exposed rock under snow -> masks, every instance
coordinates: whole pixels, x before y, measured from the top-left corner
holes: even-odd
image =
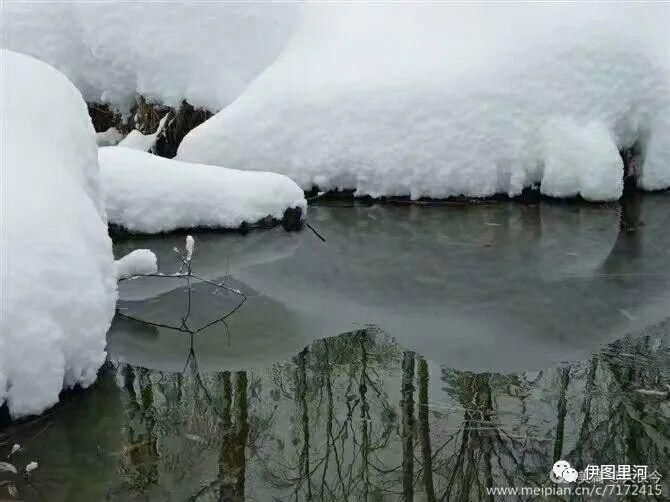
[[[160,157],[136,150],[118,147],[99,148],[99,160],[109,222],[132,232],[147,233],[167,232],[176,229],[202,227],[219,228],[236,228],[245,222],[254,223],[268,216],[280,220],[287,208],[300,208],[304,215],[306,211],[306,203],[302,190],[286,176],[267,172],[247,172],[206,165],[188,163]]]
[[[304,19],[274,64],[259,76],[235,102],[190,132],[181,143],[177,159],[249,170],[272,170],[288,175],[305,189],[356,189],[358,195],[427,197],[517,195],[526,187],[540,185],[543,192],[561,197],[580,194],[592,200],[616,199],[621,193],[623,166],[615,153],[638,144],[645,154],[639,184],[648,190],[670,187],[670,63],[667,32],[670,25],[669,4],[485,4],[309,4]]]
[[[98,369],[105,360],[106,333],[111,323],[117,297],[114,263],[98,181],[97,150],[94,131],[81,94],[66,77],[50,66],[25,55],[3,50],[0,56],[2,85],[1,123],[2,127],[2,221],[0,245],[2,297],[0,317],[0,405],[5,402],[12,417],[37,414],[56,403],[61,390],[77,384],[86,387],[95,381]]]

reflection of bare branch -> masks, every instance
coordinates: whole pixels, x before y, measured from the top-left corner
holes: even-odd
[[[212,326],[220,323],[224,325],[229,337],[229,328],[226,320],[241,308],[247,300],[247,296],[238,289],[226,285],[224,280],[219,283],[209,280],[194,273],[192,269],[192,256],[190,253],[186,256],[182,255],[175,247],[175,252],[179,258],[180,264],[179,272],[172,274],[165,274],[159,273],[123,278],[120,280],[139,280],[146,277],[155,277],[165,279],[184,279],[187,283],[187,300],[186,313],[182,318],[179,326],[144,320],[130,315],[123,312],[117,307],[117,314],[127,319],[148,325],[173,330],[193,335],[204,331]],[[189,328],[188,323],[191,314],[192,288],[192,278],[213,286],[218,290],[224,290],[233,293],[241,298],[240,302],[231,310],[227,312],[220,317],[198,328],[194,329]],[[194,244],[191,236],[187,236],[187,247]],[[185,266],[187,272],[183,272]]]

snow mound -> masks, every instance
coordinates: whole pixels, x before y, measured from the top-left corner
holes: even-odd
[[[322,189],[356,188],[358,195],[408,195],[412,197],[489,196],[495,193],[518,194],[526,187],[541,185],[544,193],[560,196],[580,194],[589,199],[614,199],[620,196],[623,167],[613,153],[637,144],[646,150],[640,183],[645,188],[664,188],[670,186],[670,59],[667,30],[670,23],[670,4],[483,5],[479,4],[355,4],[311,4],[305,9],[304,20],[275,62],[232,104],[190,132],[179,147],[178,159],[250,170],[274,170],[288,175],[306,190],[316,185]],[[560,152],[562,146],[576,151]]]
[[[119,130],[114,127],[110,127],[105,131],[96,133],[96,144],[99,146],[112,146],[117,144],[124,138],[123,134]]]
[[[137,150],[115,146],[99,148],[99,160],[109,222],[122,227],[132,232],[153,233],[167,232],[176,229],[202,227],[221,228],[238,228],[243,222],[254,223],[268,216],[281,219],[286,208],[300,207],[305,215],[306,203],[302,190],[288,178],[279,174],[264,172],[247,172],[206,165],[188,163],[160,157]]]
[[[173,2],[168,3],[106,1],[102,2],[4,2],[2,8],[1,42],[3,47],[27,53],[51,64],[70,78],[81,91],[88,102],[103,102],[127,110],[138,92],[153,101],[176,107],[184,98],[194,106],[216,111],[231,102],[261,70],[273,61],[287,38],[296,17],[298,6],[293,4]]]
[[[116,276],[118,280],[130,278],[135,276],[153,274],[157,273],[158,268],[156,255],[150,249],[137,249],[124,256],[115,262],[116,266]]]
[[[621,197],[623,190],[623,176],[624,168],[623,161],[608,129],[601,123],[595,122],[583,125],[567,119],[551,120],[543,129],[542,144],[544,167],[541,183],[542,194],[562,198],[580,195],[588,200],[604,200]]]
[[[68,79],[53,68],[28,56],[4,50],[0,54],[2,87],[2,185],[1,272],[2,298],[0,313],[0,404],[6,402],[13,417],[39,413],[57,402],[60,390],[79,384],[85,387],[95,382],[97,370],[105,360],[106,333],[111,323],[117,297],[113,255],[98,183],[97,152],[94,130],[81,95]]]

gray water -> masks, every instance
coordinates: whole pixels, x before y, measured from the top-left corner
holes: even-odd
[[[248,234],[197,233],[192,271],[201,278],[238,289],[248,300],[223,322],[215,322],[239,305],[241,296],[201,280],[144,278],[120,283],[119,313],[108,336],[109,363],[93,388],[66,396],[63,403],[41,418],[0,431],[0,458],[10,443],[21,442],[27,457],[39,459],[40,467],[30,478],[15,482],[25,500],[411,500],[487,500],[486,486],[548,486],[552,463],[562,457],[581,469],[590,464],[637,464],[661,472],[666,497],[670,447],[668,380],[670,373],[670,330],[669,197],[661,195],[610,205],[486,203],[460,206],[309,207],[309,221],[327,240],[323,243],[310,232],[287,233],[280,229]],[[143,246],[157,252],[161,272],[173,273],[180,267],[172,248],[183,247],[184,235],[128,238],[114,243],[117,256]]]

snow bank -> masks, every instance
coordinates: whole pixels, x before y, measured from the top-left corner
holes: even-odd
[[[1,42],[3,47],[30,54],[53,65],[71,79],[89,102],[102,102],[127,109],[137,92],[154,101],[177,107],[183,98],[195,106],[215,111],[230,103],[258,73],[274,60],[288,35],[296,17],[298,5],[221,2],[106,2],[4,2],[2,8]]]
[[[539,185],[549,195],[565,196],[580,194],[589,199],[615,199],[621,194],[622,165],[613,153],[639,142],[647,148],[640,184],[646,188],[664,188],[670,186],[670,59],[667,30],[670,25],[669,4],[562,4],[558,5],[458,4],[309,4],[302,23],[275,62],[231,105],[189,133],[179,147],[178,159],[242,169],[279,171],[307,189],[317,184],[321,189],[356,188],[359,194],[443,197],[458,195],[487,196],[497,193],[519,194],[524,187]]]
[[[306,212],[306,203],[302,190],[288,178],[280,174],[261,172],[247,172],[206,165],[192,164],[164,158],[136,150],[117,146],[99,148],[99,160],[109,222],[120,226],[132,232],[153,233],[165,232],[182,228],[204,227],[223,228],[238,228],[243,222],[254,223],[268,216],[281,219],[286,208],[299,207]]]
[[[6,402],[12,416],[17,417],[41,412],[58,401],[60,390],[78,384],[86,387],[95,381],[97,371],[105,359],[105,336],[114,312],[116,297],[116,285],[111,241],[108,236],[98,179],[95,134],[81,95],[68,79],[50,66],[24,55],[4,50],[0,52],[2,87],[2,185],[1,274],[2,296],[0,322],[0,404]]]

